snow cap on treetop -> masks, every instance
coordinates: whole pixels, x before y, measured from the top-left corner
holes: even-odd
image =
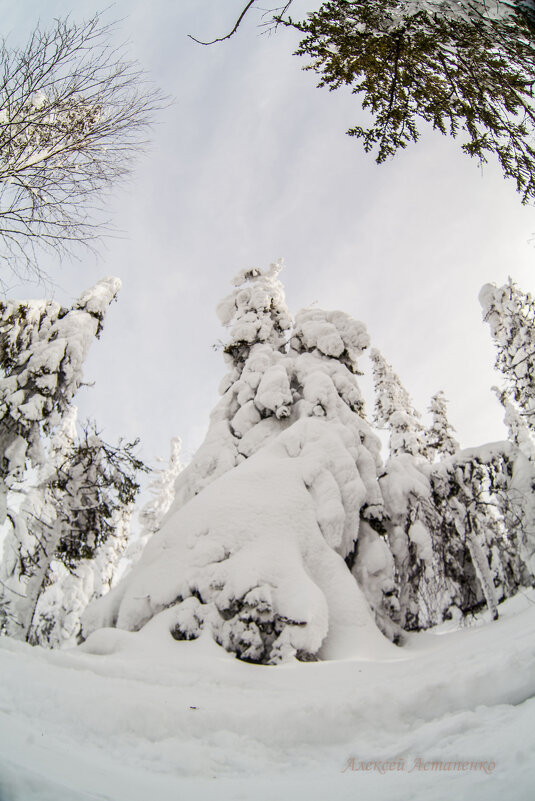
[[[291,327],[292,319],[285,302],[284,287],[277,277],[282,268],[282,259],[264,271],[259,268],[252,268],[240,272],[233,280],[236,289],[219,303],[216,310],[219,318],[223,325],[227,326],[231,325],[231,342],[251,345],[256,342],[270,342],[276,350],[285,346],[286,338],[284,332]]]
[[[479,301],[484,310],[489,309],[493,301],[495,293],[497,289],[496,285],[489,283],[487,283],[482,286],[478,296]]]
[[[100,324],[104,317],[108,307],[117,296],[122,284],[119,278],[111,276],[103,278],[92,287],[84,292],[73,306],[74,309],[82,309],[98,319],[99,325],[96,334],[97,337],[102,329]]]
[[[354,319],[347,313],[340,311],[327,311],[316,308],[307,308],[300,311],[296,316],[292,341],[292,346],[295,350],[309,352],[316,349],[323,355],[339,359],[354,372],[356,371],[356,361],[369,346],[370,340],[367,330],[363,323]]]
[[[497,311],[499,307],[504,306],[510,310],[512,310],[519,307],[518,295],[518,291],[511,277],[509,277],[507,283],[500,287],[490,283],[484,284],[480,291],[478,298],[484,314],[485,319],[489,313]]]
[[[499,322],[497,315],[497,306],[499,307],[503,301],[504,297],[504,287],[499,289],[495,284],[487,283],[481,289],[478,296],[479,301],[483,311],[483,317],[491,326],[492,333],[495,333],[496,324],[493,326],[492,315],[495,316],[494,324]]]

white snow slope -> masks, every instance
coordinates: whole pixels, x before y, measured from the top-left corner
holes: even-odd
[[[500,621],[454,632],[418,634],[392,659],[374,661],[345,660],[264,667],[241,663],[216,645],[208,634],[193,642],[177,642],[161,634],[169,626],[164,612],[137,633],[105,629],[91,637],[92,654],[82,648],[51,652],[3,638],[0,643],[0,801],[168,801],[216,799],[329,799],[493,800],[529,801],[535,795],[535,594],[519,596],[503,605]]]

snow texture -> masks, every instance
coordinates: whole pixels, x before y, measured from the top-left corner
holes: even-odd
[[[376,628],[364,597],[342,559],[353,546],[352,536],[367,492],[348,449],[359,447],[344,427],[323,420],[307,419],[298,422],[253,456],[213,482],[174,515],[169,515],[161,530],[149,542],[137,567],[107,596],[95,603],[84,617],[84,635],[109,624],[135,631],[157,614],[171,607],[177,612],[170,630],[177,639],[190,639],[206,626],[223,646],[248,660],[276,662],[291,656],[331,658],[342,655],[388,651],[389,645]]]
[[[501,604],[499,622],[479,621],[478,627],[413,635],[398,659],[348,660],[317,664],[293,663],[261,670],[234,660],[205,635],[194,642],[171,642],[164,637],[174,612],[170,610],[136,634],[112,629],[95,633],[82,648],[52,653],[6,639],[0,640],[0,669],[2,676],[0,724],[0,797],[6,801],[87,801],[98,797],[113,801],[172,801],[186,797],[196,801],[289,798],[323,801],[326,796],[346,801],[361,797],[379,801],[469,798],[473,801],[506,798],[516,801],[531,801],[535,776],[532,754],[535,747],[534,715],[535,599],[532,593]]]

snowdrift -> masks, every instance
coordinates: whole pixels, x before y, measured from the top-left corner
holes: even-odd
[[[68,651],[48,651],[6,639],[0,640],[0,798],[4,801],[88,801],[97,797],[110,801],[172,801],[186,797],[196,801],[235,801],[249,797],[270,801],[276,797],[322,800],[327,796],[346,801],[360,797],[376,801],[450,799],[531,801],[535,779],[533,757],[535,742],[534,714],[535,598],[533,593],[501,604],[499,622],[454,632],[414,634],[405,648],[396,650],[399,659],[347,660],[303,664],[295,661],[270,668],[245,664],[215,645],[207,631],[194,642],[175,642],[167,635],[174,609],[167,610],[136,633],[112,629],[97,631],[83,647]],[[486,763],[492,769],[452,769],[453,763]],[[389,761],[403,767],[381,773],[373,764]],[[424,769],[434,763],[442,768]]]

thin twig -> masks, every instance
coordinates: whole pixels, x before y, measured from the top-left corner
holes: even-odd
[[[207,46],[220,42],[227,40],[232,37],[239,27],[241,23],[248,11],[254,4],[257,0],[249,0],[249,1],[241,13],[232,30],[226,35],[208,42],[202,41],[198,39],[192,35],[188,34],[188,37],[197,43],[202,45]]]

